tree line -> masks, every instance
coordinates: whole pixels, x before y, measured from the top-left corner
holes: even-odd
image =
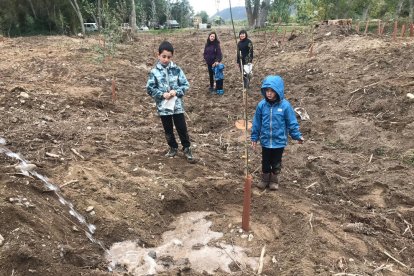
[[[145,25],[150,27],[157,24],[162,24],[169,19],[176,19],[184,27],[191,25],[194,12],[188,0],[0,0],[0,34],[11,36],[41,34],[74,34],[85,31],[83,22],[95,22],[99,28],[118,28],[123,23],[129,23],[134,30],[137,25]],[[265,22],[279,22],[277,21],[307,23],[311,21],[317,21],[330,19],[347,18],[358,19],[364,21],[369,18],[376,18],[384,20],[397,20],[403,18],[411,22],[414,18],[414,0],[245,0],[245,4],[248,24],[252,28],[265,26]],[[204,18],[206,13],[202,12]]]

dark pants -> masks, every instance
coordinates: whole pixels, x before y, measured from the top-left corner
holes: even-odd
[[[223,81],[225,80],[222,79],[220,80],[216,80],[216,90],[223,90]]]
[[[160,116],[165,133],[165,135],[168,145],[172,148],[178,148],[178,145],[175,137],[174,132],[173,126],[175,125],[175,127],[179,136],[181,143],[184,149],[185,148],[190,147],[190,142],[187,130],[186,122],[185,120],[184,113],[180,113],[182,114],[178,114],[170,115]]]
[[[262,147],[262,172],[265,173],[270,173],[279,174],[281,170],[282,164],[282,157],[284,149],[285,148],[268,148]]]
[[[214,73],[212,65],[207,65],[208,67],[209,76],[210,88],[213,88],[214,86]]]

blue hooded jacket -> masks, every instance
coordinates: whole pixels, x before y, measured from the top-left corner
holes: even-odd
[[[256,143],[260,138],[261,147],[270,148],[285,148],[288,142],[288,134],[295,140],[300,140],[302,136],[301,132],[299,130],[299,125],[296,118],[295,113],[290,103],[284,97],[284,84],[283,79],[279,76],[267,76],[263,81],[261,89],[261,92],[264,98],[257,105],[253,120],[252,126],[251,141]],[[266,88],[271,88],[279,95],[280,101],[276,102],[272,104],[266,100]]]

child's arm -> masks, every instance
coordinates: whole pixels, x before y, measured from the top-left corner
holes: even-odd
[[[252,128],[251,137],[252,145],[254,148],[256,143],[257,144],[258,139],[259,141],[260,136],[262,121],[262,111],[259,104],[258,103],[253,119],[252,124]]]
[[[177,82],[175,86],[174,84],[173,90],[175,91],[175,95],[178,97],[183,97],[188,89],[189,89],[189,83],[184,73],[181,68],[179,68],[179,72],[177,78]]]
[[[156,100],[161,100],[165,97],[163,96],[165,92],[165,91],[160,90],[159,87],[158,81],[153,72],[151,71],[149,75],[149,76],[146,87],[147,91],[147,94]]]
[[[288,101],[285,102],[288,104],[288,105],[285,112],[286,125],[290,136],[293,138],[291,139],[297,140],[303,142],[304,140],[301,133],[299,129],[299,125],[294,111],[292,107]]]

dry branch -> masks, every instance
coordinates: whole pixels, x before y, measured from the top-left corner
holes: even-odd
[[[71,151],[77,156],[84,160],[85,159],[76,149],[72,148],[71,147]]]
[[[403,263],[395,258],[396,257],[391,256],[388,252],[384,251],[385,256],[386,255],[402,266],[406,268],[409,267]]]
[[[261,274],[263,270],[264,258],[265,253],[266,245],[264,245],[261,251],[261,253],[259,261],[258,273],[259,275]]]

